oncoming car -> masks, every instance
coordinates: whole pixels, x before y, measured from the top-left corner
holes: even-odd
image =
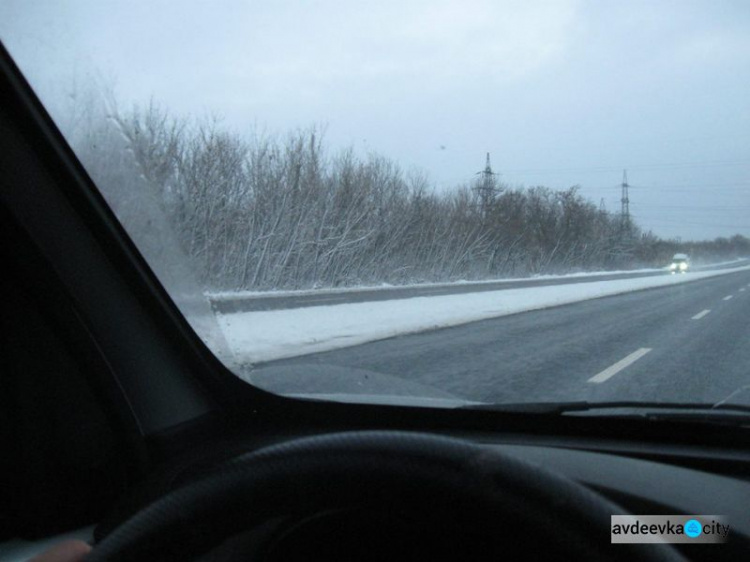
[[[77,539],[93,547],[85,561],[384,560],[742,560],[750,550],[750,324],[750,241],[743,234],[687,247],[697,264],[689,276],[666,276],[664,264],[675,243],[640,229],[639,190],[623,181],[622,214],[569,186],[569,145],[594,175],[606,167],[595,162],[628,162],[642,151],[606,153],[628,143],[611,141],[615,116],[645,114],[653,121],[659,96],[617,98],[605,87],[628,60],[639,79],[635,94],[676,64],[675,83],[685,87],[699,59],[725,63],[731,50],[693,56],[705,35],[684,46],[682,29],[647,65],[640,59],[655,43],[633,39],[634,30],[661,41],[677,16],[697,8],[620,8],[560,2],[560,8],[528,9],[525,2],[321,3],[180,3],[180,18],[171,3],[9,2],[0,6],[0,250],[3,313],[0,322],[0,562],[24,562],[64,540]],[[684,131],[684,116],[667,95],[663,130]],[[669,154],[633,169],[638,172],[682,170]],[[508,163],[526,153],[532,137],[546,168]],[[441,175],[435,186],[412,162],[425,162]],[[743,65],[720,76],[744,87]],[[670,270],[686,272],[689,256],[676,254]],[[498,151],[472,156],[480,137]],[[375,152],[384,144],[402,157],[397,162]],[[202,109],[209,115],[182,119],[176,111]],[[263,129],[263,119],[283,125],[285,134]],[[165,110],[151,91],[161,88],[171,106]],[[514,187],[515,174],[527,173],[529,187]],[[684,96],[680,110],[707,98]],[[617,38],[623,53],[604,51]],[[638,129],[630,144],[651,138]]]
[[[682,253],[678,253],[673,256],[672,261],[669,267],[672,273],[687,273],[689,266],[689,255]]]

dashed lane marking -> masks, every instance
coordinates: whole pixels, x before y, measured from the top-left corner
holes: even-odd
[[[601,383],[606,381],[622,370],[629,366],[652,350],[652,348],[640,348],[596,375],[587,380],[591,383]]]

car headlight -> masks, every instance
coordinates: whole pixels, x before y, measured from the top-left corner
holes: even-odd
[[[674,270],[677,267],[676,264],[674,264],[674,263],[670,265],[670,269]]]
[[[687,268],[687,264],[683,263],[682,262],[679,266],[680,270],[686,270]]]

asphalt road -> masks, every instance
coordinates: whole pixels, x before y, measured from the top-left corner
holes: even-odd
[[[652,289],[417,334],[398,337],[349,348],[266,364],[279,367],[308,366],[320,372],[327,368],[363,370],[397,377],[406,381],[426,385],[468,400],[488,402],[647,400],[750,403],[750,272],[745,271],[663,288]]]
[[[349,290],[338,292],[328,292],[324,291],[291,295],[287,293],[236,297],[212,299],[211,303],[215,312],[225,314],[241,312],[286,309],[360,302],[393,300],[427,296],[434,296],[503,290],[539,286],[546,286],[585,283],[586,282],[670,275],[668,271],[618,273],[591,277],[568,277],[552,279],[546,278],[536,279],[506,280],[494,282],[400,287],[393,287],[377,289]],[[723,269],[749,264],[750,260],[731,264],[698,266],[691,268],[696,271],[706,271]]]

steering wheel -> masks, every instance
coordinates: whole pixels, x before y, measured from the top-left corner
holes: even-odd
[[[487,447],[483,447],[461,440],[426,434],[389,431],[369,431],[340,433],[302,438],[260,449],[233,459],[198,480],[173,491],[134,515],[97,544],[86,562],[132,560],[374,560],[415,558],[428,560],[432,556],[496,560],[520,555],[527,559],[624,560],[636,557],[647,560],[683,560],[676,550],[667,544],[610,544],[610,516],[627,512],[580,484]]]

